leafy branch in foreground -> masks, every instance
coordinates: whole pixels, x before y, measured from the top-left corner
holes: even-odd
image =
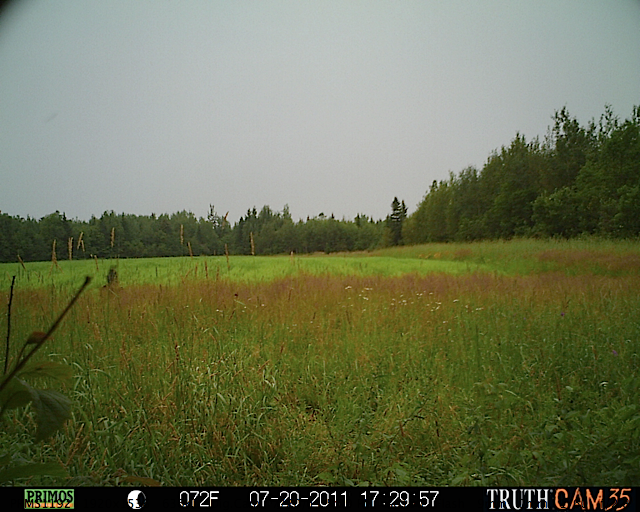
[[[5,369],[0,386],[0,419],[7,410],[18,408],[32,403],[36,414],[35,418],[37,427],[35,438],[36,442],[46,439],[62,426],[65,420],[70,419],[70,400],[61,393],[53,390],[37,388],[27,383],[25,379],[46,378],[67,382],[72,376],[71,368],[63,364],[49,361],[29,363],[33,356],[51,336],[92,279],[88,276],[81,287],[46,333],[37,331],[33,332],[21,348],[13,368],[8,372],[8,353],[10,325],[8,325],[7,346],[7,360],[5,360]],[[67,473],[57,464],[28,464],[6,468],[0,471],[0,483],[17,478],[44,474],[64,477]],[[7,466],[13,459],[9,454],[0,455],[0,466]],[[11,293],[8,316],[10,321]]]

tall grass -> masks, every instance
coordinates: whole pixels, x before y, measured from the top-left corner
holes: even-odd
[[[410,273],[384,272],[385,265],[402,270],[400,258],[382,255],[368,258],[321,257],[231,258],[230,277],[224,259],[208,259],[208,280],[201,265],[194,279],[196,258],[161,284],[152,284],[141,276],[163,276],[162,261],[142,261],[138,277],[120,260],[121,287],[95,288],[80,299],[51,345],[47,357],[67,361],[76,368],[75,386],[66,393],[75,400],[74,416],[64,432],[45,444],[25,447],[33,458],[57,457],[73,477],[67,484],[110,485],[150,478],[164,485],[582,485],[636,485],[640,478],[640,356],[640,275],[625,270],[625,277],[579,272],[546,272],[515,276],[496,272],[428,273],[414,267]],[[46,325],[69,291],[56,285],[15,291],[12,332],[22,339],[37,325]],[[18,412],[0,436],[3,442],[20,442],[20,424],[29,418]],[[60,484],[43,477],[32,484]],[[417,265],[430,265],[430,259],[414,258]],[[242,267],[245,279],[231,276]],[[312,266],[324,259],[324,272]]]

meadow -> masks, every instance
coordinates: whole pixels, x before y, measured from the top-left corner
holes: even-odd
[[[65,485],[266,486],[349,485],[473,486],[640,485],[640,243],[589,240],[563,241],[516,240],[465,244],[435,244],[338,255],[214,257],[59,261],[60,270],[48,263],[0,264],[0,297],[6,306],[12,275],[17,275],[12,314],[12,356],[33,330],[46,330],[88,274],[95,278],[37,357],[66,363],[74,369],[72,383],[61,389],[73,400],[72,417],[52,438],[34,445],[30,410],[14,410],[2,417],[1,445],[25,461],[60,461],[69,478],[39,477],[14,481],[15,485]],[[112,265],[118,270],[118,283],[107,285],[106,276]],[[1,315],[0,333],[6,333],[7,317]]]

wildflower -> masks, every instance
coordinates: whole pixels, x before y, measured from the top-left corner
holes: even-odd
[[[614,356],[618,356],[618,354],[616,350],[612,350],[612,352]]]

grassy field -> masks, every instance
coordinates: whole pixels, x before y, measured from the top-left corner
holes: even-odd
[[[68,363],[74,370],[73,384],[64,391],[73,401],[73,417],[55,437],[34,446],[32,420],[27,410],[4,415],[0,443],[30,461],[60,461],[71,478],[42,477],[14,482],[21,485],[129,485],[145,478],[171,486],[399,485],[454,486],[640,485],[640,243],[624,242],[518,240],[510,242],[416,246],[356,254],[232,258],[214,257],[105,261],[60,261],[61,271],[46,263],[0,265],[0,294],[6,306],[11,275],[18,275],[12,313],[13,355],[32,330],[46,330],[87,274],[96,278],[38,357]],[[112,264],[118,269],[119,285],[106,287],[106,274]],[[6,333],[6,314],[1,315],[0,333]]]

